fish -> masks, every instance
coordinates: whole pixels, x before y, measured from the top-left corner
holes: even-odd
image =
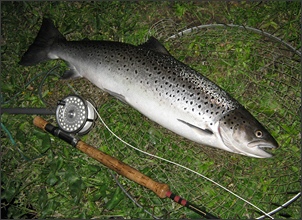
[[[163,45],[156,38],[151,37],[144,43],[136,45],[121,42],[92,40],[68,41],[55,26],[52,20],[48,18],[43,18],[41,27],[34,41],[23,55],[19,64],[25,66],[32,66],[53,59],[61,59],[68,63],[69,68],[62,77],[64,79],[84,77],[94,84],[99,88],[134,108],[151,120],[171,131],[196,143],[255,158],[271,158],[270,150],[278,148],[278,143],[260,122],[243,106],[228,93],[209,79],[187,65],[173,57]]]

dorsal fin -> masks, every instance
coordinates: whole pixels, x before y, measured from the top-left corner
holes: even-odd
[[[161,53],[166,55],[170,55],[170,54],[164,46],[155,38],[151,36],[145,43],[139,45],[139,47],[142,47],[147,49],[152,50],[156,52]]]

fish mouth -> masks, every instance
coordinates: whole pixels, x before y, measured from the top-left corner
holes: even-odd
[[[263,149],[275,149],[279,146],[277,146],[271,143],[262,141],[254,141],[249,143],[248,142],[248,147],[252,148],[257,147]]]
[[[252,149],[253,149],[254,152],[252,153],[254,154],[261,158],[273,157],[272,152],[272,151],[278,147],[278,146],[275,145],[271,143],[259,141],[253,141],[255,142],[250,142],[247,146]]]
[[[272,145],[262,145],[258,146],[258,148],[267,153],[272,154],[272,152],[275,148],[276,150],[276,147]]]

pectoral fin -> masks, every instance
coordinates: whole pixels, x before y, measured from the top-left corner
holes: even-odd
[[[204,129],[196,126],[190,123],[180,119],[176,119],[179,121],[185,124],[193,129],[197,132],[202,133],[204,135],[211,135],[214,133],[209,129]]]
[[[105,92],[107,92],[111,95],[115,97],[126,104],[127,104],[127,102],[125,98],[126,97],[118,93],[116,93],[107,89],[104,89]]]

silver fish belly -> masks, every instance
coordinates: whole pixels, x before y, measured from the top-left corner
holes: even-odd
[[[34,52],[43,48],[35,48],[35,42],[40,46],[38,36],[46,38],[46,32],[52,32],[55,39],[52,43],[45,44],[43,61],[49,59],[61,59],[67,61],[71,69],[65,74],[65,78],[74,77],[84,77],[100,88],[133,107],[152,120],[166,128],[182,136],[198,143],[218,148],[235,153],[256,157],[271,157],[263,148],[275,148],[279,145],[263,126],[241,105],[226,92],[207,78],[171,56],[164,47],[154,37],[144,44],[137,46],[118,42],[102,41],[66,41],[49,20],[44,20],[40,31],[34,43],[24,55],[21,60],[22,65],[33,65],[41,61],[41,54],[39,61],[29,61],[28,57],[35,57]],[[245,119],[229,118],[233,113],[239,111]],[[260,132],[264,135],[259,137]],[[238,128],[241,134],[238,135]],[[44,38],[42,42],[47,42]],[[252,145],[251,143],[261,143]]]

